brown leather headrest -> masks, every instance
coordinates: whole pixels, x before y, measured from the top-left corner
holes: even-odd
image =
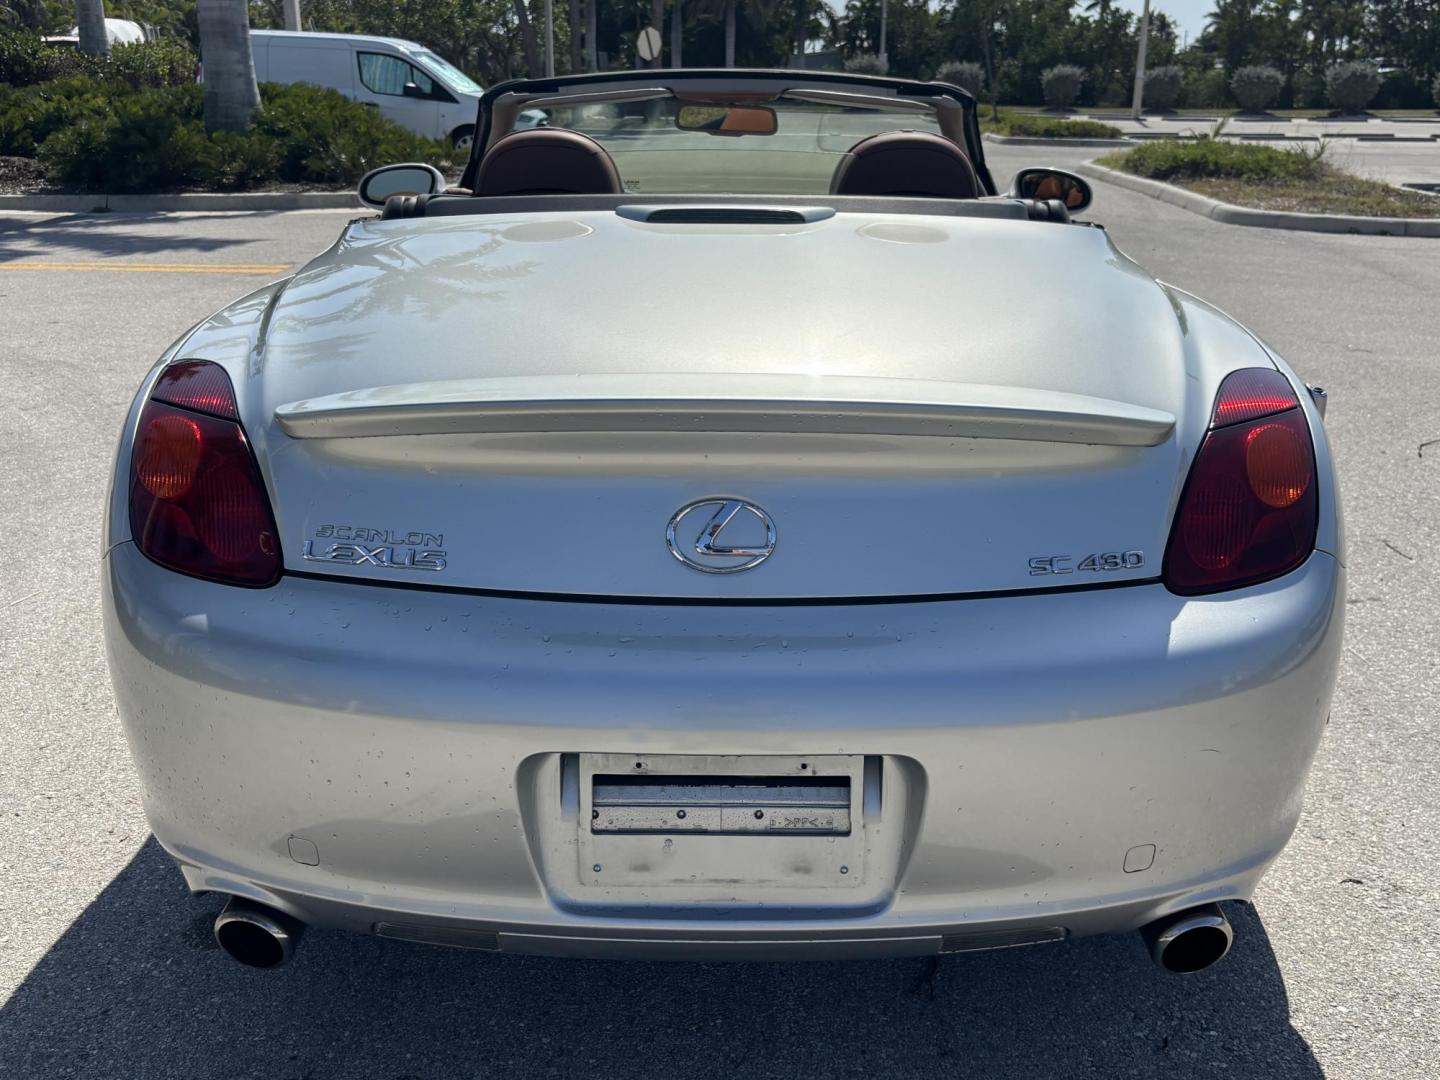
[[[841,160],[832,179],[831,193],[838,195],[901,196],[968,199],[981,197],[983,190],[976,170],[962,149],[949,139],[932,133],[912,131],[893,131],[874,135],[857,142]]]
[[[624,193],[614,161],[598,142],[580,133],[561,128],[542,128],[511,133],[498,141],[485,153],[478,166],[474,190],[476,196],[551,194],[605,195]]]

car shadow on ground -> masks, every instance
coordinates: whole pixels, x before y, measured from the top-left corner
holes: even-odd
[[[1320,1078],[1323,1074],[1303,1039],[1290,1027],[1286,992],[1262,924],[1248,905],[1228,905],[1238,938],[1230,957],[1210,971],[1181,979],[1154,969],[1135,935],[925,961],[786,964],[676,964],[564,961],[457,951],[328,932],[311,932],[287,968],[263,973],[240,967],[217,950],[208,930],[221,898],[189,898],[179,876],[152,838],[47,953],[0,1012],[0,1073],[22,1077],[86,1077],[446,1080],[463,1077],[706,1078],[873,1076],[1038,1078],[1211,1077]]]

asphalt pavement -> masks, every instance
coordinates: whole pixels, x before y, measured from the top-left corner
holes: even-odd
[[[938,961],[732,965],[569,962],[467,953],[327,932],[311,933],[291,967],[268,973],[239,968],[217,951],[208,933],[219,899],[191,897],[148,833],[105,670],[98,606],[100,516],[117,430],[136,383],[158,353],[195,320],[333,242],[347,214],[0,216],[0,535],[6,539],[0,597],[0,1077],[427,1079],[477,1077],[711,1078],[871,1076],[1036,1078],[1111,1077],[1430,1080],[1440,1072],[1440,746],[1436,734],[1440,591],[1434,571],[1440,530],[1440,241],[1295,233],[1226,226],[1102,183],[1091,217],[1105,223],[1117,244],[1161,276],[1212,301],[1246,323],[1331,394],[1328,426],[1337,451],[1349,532],[1349,619],[1342,680],[1295,839],[1263,883],[1254,906],[1230,905],[1238,943],[1216,969],[1182,979],[1157,972],[1134,937],[1091,939]],[[1076,161],[1085,152],[988,147],[998,182],[1021,163]],[[1048,287],[1040,267],[1027,306]]]

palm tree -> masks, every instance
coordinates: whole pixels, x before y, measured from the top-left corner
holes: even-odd
[[[254,68],[246,0],[197,0],[197,15],[205,88],[204,107],[206,131],[241,131],[247,126],[259,105],[259,95]]]
[[[76,0],[76,13],[80,51],[93,55],[105,57],[109,55],[109,43],[106,28],[104,4],[103,0]]]

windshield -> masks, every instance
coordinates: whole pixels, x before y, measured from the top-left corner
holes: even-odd
[[[412,56],[419,61],[436,77],[450,89],[467,94],[479,95],[483,93],[483,88],[460,70],[429,50],[412,51]]]
[[[749,123],[748,134],[743,125],[722,123],[725,106],[701,106],[669,97],[645,101],[615,102],[546,108],[550,126],[570,128],[598,140],[614,160],[627,193],[644,194],[707,193],[812,195],[827,193],[840,158],[857,142],[873,134],[901,129],[941,133],[933,112],[817,104],[782,96],[748,112],[774,110],[773,124]],[[692,113],[699,109],[716,114],[715,122],[690,130]]]

